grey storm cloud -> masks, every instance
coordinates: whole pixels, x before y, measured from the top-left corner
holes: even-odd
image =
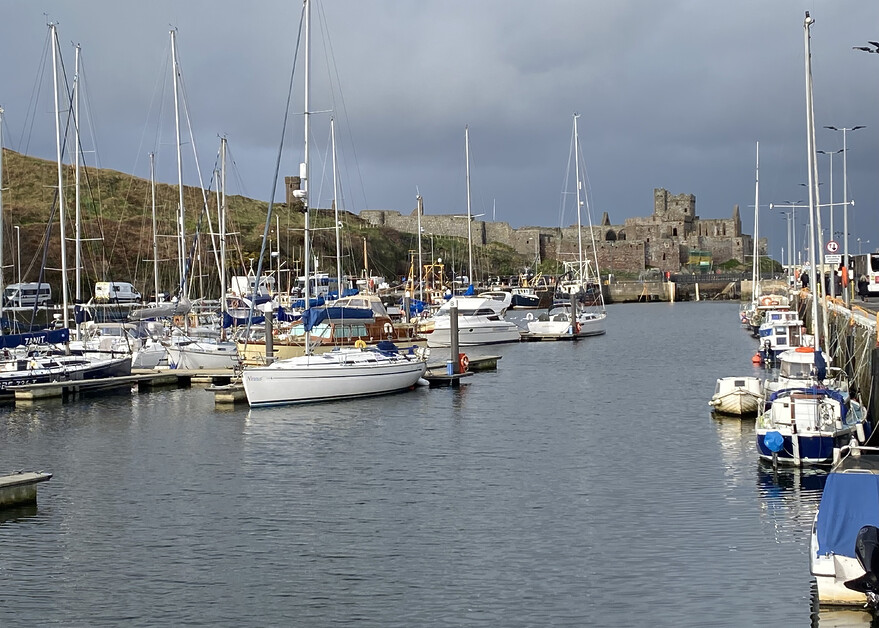
[[[693,0],[648,1],[396,0],[314,0],[312,110],[331,111],[337,120],[345,209],[413,210],[417,190],[424,198],[427,213],[459,213],[465,208],[464,127],[470,125],[473,210],[519,226],[572,224],[574,216],[560,216],[559,199],[567,165],[572,113],[578,112],[594,218],[607,211],[613,224],[651,213],[654,187],[695,194],[700,217],[726,217],[739,204],[746,232],[752,231],[756,141],[760,142],[761,205],[803,199],[806,176],[803,16],[808,9],[814,18],[812,44],[818,148],[830,151],[842,147],[842,135],[820,127],[867,125],[848,137],[848,196],[857,200],[849,222],[851,235],[879,243],[879,150],[879,57],[851,49],[879,37],[879,4],[848,0],[719,3]],[[302,6],[301,2],[208,0],[130,3],[105,0],[80,2],[12,0],[5,2],[0,31],[0,103],[5,107],[3,145],[48,159],[54,158],[50,63],[46,58],[47,21],[57,22],[65,66],[72,79],[73,43],[81,44],[89,137],[86,162],[147,177],[150,151],[160,154],[159,179],[175,182],[168,31],[175,27],[189,116],[205,180],[214,165],[219,135],[227,135],[235,163],[236,192],[268,201]],[[295,174],[302,156],[301,73],[297,74],[280,175]],[[314,115],[313,136],[318,172],[328,159],[329,112]],[[761,232],[771,234],[770,252],[777,257],[785,239],[782,219],[768,211],[761,214]],[[834,196],[842,200],[842,160],[834,162]],[[829,196],[829,161],[821,159],[822,195]],[[331,192],[323,174],[319,203],[329,205]],[[186,183],[196,183],[194,165],[186,165]]]

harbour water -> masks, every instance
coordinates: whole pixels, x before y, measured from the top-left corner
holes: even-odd
[[[0,626],[196,626],[648,626],[870,625],[870,616],[858,611],[812,611],[807,550],[809,532],[823,484],[823,473],[767,469],[756,461],[753,421],[711,418],[708,405],[716,377],[751,373],[755,341],[739,327],[736,303],[616,305],[609,309],[608,335],[576,342],[532,343],[489,348],[502,357],[497,372],[475,374],[459,389],[426,389],[388,397],[297,407],[217,410],[205,390],[185,389],[0,409],[0,471],[45,470],[55,477],[40,487],[38,507],[0,512]]]

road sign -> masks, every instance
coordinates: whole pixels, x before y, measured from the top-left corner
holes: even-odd
[[[833,240],[827,242],[825,247],[827,252],[832,254],[837,252],[839,249],[839,243]]]
[[[829,254],[824,256],[825,263],[830,264],[838,264],[842,262],[842,254]]]

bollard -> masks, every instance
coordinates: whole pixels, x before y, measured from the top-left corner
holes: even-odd
[[[456,303],[453,301],[449,308],[450,322],[450,359],[452,362],[452,374],[460,373],[460,367],[458,357],[459,353],[458,320],[458,311]]]

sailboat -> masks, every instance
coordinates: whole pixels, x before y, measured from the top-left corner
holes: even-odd
[[[578,128],[579,114],[575,113],[573,117],[573,139],[574,165],[576,173],[576,193],[578,248],[578,257],[576,262],[565,262],[566,273],[564,280],[559,283],[556,293],[557,300],[551,309],[544,315],[527,319],[528,333],[538,337],[558,336],[581,337],[606,334],[606,311],[598,274],[597,250],[592,227],[591,211],[587,211],[592,242],[592,248],[595,255],[593,261],[584,257],[582,234],[582,209],[587,201],[580,196],[584,186],[581,178],[579,133]],[[596,270],[590,269],[593,262]]]
[[[391,343],[381,343],[373,348],[342,348],[321,354],[314,354],[311,348],[310,333],[314,326],[325,315],[320,307],[310,307],[310,282],[306,280],[304,292],[305,309],[302,315],[305,338],[305,355],[276,361],[266,366],[245,368],[241,376],[249,405],[253,407],[297,403],[303,403],[386,394],[408,389],[414,386],[426,371],[426,352],[414,350],[401,351]],[[309,174],[310,108],[309,96],[311,0],[304,0],[304,34],[305,50],[304,75],[304,160],[300,167],[300,189],[295,193],[304,205],[304,253],[305,277],[309,277],[310,256]]]

